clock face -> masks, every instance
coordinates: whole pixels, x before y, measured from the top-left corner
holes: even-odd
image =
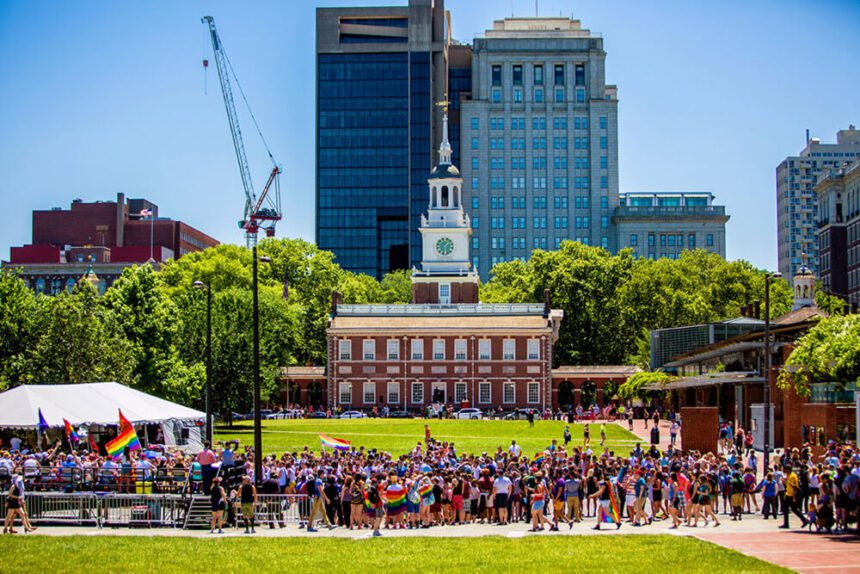
[[[444,237],[438,240],[435,245],[436,250],[439,254],[444,255],[449,255],[453,252],[454,244],[450,238]]]

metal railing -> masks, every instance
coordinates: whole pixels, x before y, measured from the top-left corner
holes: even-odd
[[[172,494],[180,494],[187,491],[189,484],[200,481],[193,481],[189,469],[100,469],[92,468],[42,468],[24,471],[24,481],[27,489],[31,492],[114,492],[130,494],[149,494],[153,493]]]
[[[96,493],[92,492],[70,493],[39,492],[28,494],[26,498],[26,511],[33,524],[55,524],[104,527],[164,527],[179,528],[183,526],[190,501],[187,497],[174,494],[152,494]],[[311,509],[311,501],[307,495],[260,494],[255,509],[255,521],[257,525],[282,526],[288,524],[296,524],[306,521]],[[241,525],[241,504],[235,499],[232,508],[236,526]],[[0,496],[0,515],[6,516],[6,494]]]

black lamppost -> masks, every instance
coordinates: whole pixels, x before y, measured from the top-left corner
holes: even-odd
[[[257,486],[262,486],[262,439],[261,416],[260,410],[261,406],[259,342],[259,320],[258,297],[258,262],[271,263],[270,257],[263,256],[258,258],[256,245],[252,247],[253,301],[253,353],[254,385],[253,399],[254,421],[254,456],[255,482]]]
[[[764,446],[763,450],[764,474],[766,475],[768,471],[770,448],[770,417],[771,411],[770,388],[771,360],[772,361],[770,334],[770,286],[772,279],[782,277],[781,273],[780,272],[768,273],[765,277],[765,327],[764,336],[765,340],[764,345],[765,358],[764,365],[764,393],[763,397],[764,407]]]
[[[211,445],[213,432],[212,409],[211,370],[211,337],[212,333],[211,320],[212,299],[211,286],[208,284],[198,280],[193,283],[193,286],[198,289],[205,289],[207,294],[207,317],[206,321],[207,325],[206,350],[206,375],[205,398],[206,426],[205,433],[206,439]]]

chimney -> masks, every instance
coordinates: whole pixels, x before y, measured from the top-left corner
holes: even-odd
[[[548,318],[550,314],[551,308],[551,298],[549,289],[544,289],[544,318]]]
[[[124,230],[126,214],[125,213],[125,197],[123,192],[117,193],[116,210],[116,231],[115,246],[120,247],[124,247]]]

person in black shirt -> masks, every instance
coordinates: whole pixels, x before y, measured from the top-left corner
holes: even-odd
[[[242,480],[242,484],[239,489],[239,494],[242,516],[245,527],[245,534],[249,534],[249,524],[250,526],[250,533],[255,533],[254,509],[257,503],[257,493],[256,488],[251,482],[250,476],[245,475]]]

